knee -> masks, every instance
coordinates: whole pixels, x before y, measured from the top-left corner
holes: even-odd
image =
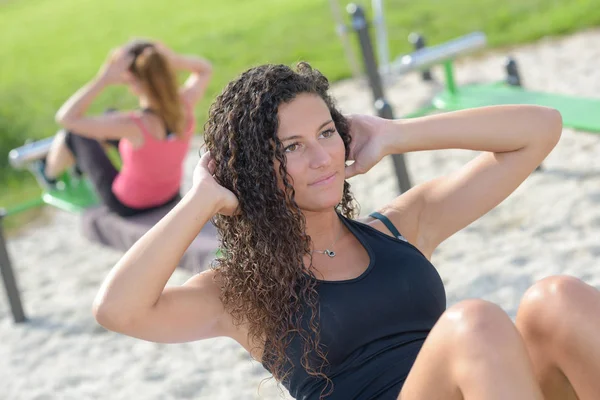
[[[454,349],[474,355],[484,352],[497,352],[501,347],[511,346],[516,338],[514,325],[509,317],[498,305],[482,300],[467,300],[450,307],[443,316],[443,322],[448,328],[449,338]]]
[[[482,300],[467,300],[450,307],[442,316],[428,338],[429,343],[445,361],[444,365],[457,381],[464,382],[473,379],[476,373],[483,371],[493,371],[519,362],[526,351],[525,347],[510,317],[498,306]]]
[[[525,339],[546,340],[562,339],[568,333],[571,327],[576,326],[580,311],[588,301],[585,297],[590,288],[587,284],[576,278],[568,276],[552,276],[539,281],[527,290],[522,299],[517,316],[517,324]]]

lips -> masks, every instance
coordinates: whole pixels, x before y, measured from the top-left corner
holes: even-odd
[[[333,172],[333,173],[326,175],[309,184],[309,186],[322,185],[324,185],[332,182],[333,181],[336,174],[336,172]]]

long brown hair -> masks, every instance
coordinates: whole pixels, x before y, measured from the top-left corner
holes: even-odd
[[[130,51],[135,57],[129,70],[140,83],[148,96],[151,108],[162,118],[165,123],[168,130],[179,137],[184,135],[185,116],[178,90],[178,86],[176,76],[172,68],[169,63],[165,58],[155,47],[152,43],[144,41],[137,41],[130,45]]]
[[[216,260],[215,268],[222,286],[221,299],[237,324],[248,324],[250,343],[261,343],[266,339],[262,360],[276,379],[284,382],[292,367],[303,368],[311,375],[322,381],[322,395],[331,383],[324,370],[327,364],[326,352],[319,340],[318,296],[315,275],[304,268],[303,257],[311,254],[311,240],[305,231],[306,220],[295,200],[295,192],[286,168],[286,160],[283,146],[277,135],[279,105],[292,101],[298,94],[309,93],[319,95],[327,105],[337,129],[345,145],[347,158],[351,139],[347,121],[337,109],[328,93],[329,83],[323,75],[306,63],[300,63],[295,70],[283,65],[263,65],[246,71],[228,85],[211,106],[205,129],[205,142],[216,163],[215,179],[238,196],[241,212],[234,216],[215,216],[215,223],[221,237],[223,256]],[[294,335],[299,335],[304,350],[300,365],[293,366],[286,350]],[[346,181],[338,211],[347,217],[354,217],[354,200],[349,191],[350,186]],[[280,161],[279,171],[285,189],[279,189],[274,160]]]

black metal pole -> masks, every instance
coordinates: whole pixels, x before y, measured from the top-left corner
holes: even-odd
[[[381,81],[369,33],[369,27],[364,12],[361,7],[354,4],[349,4],[347,10],[352,19],[352,27],[358,35],[364,65],[372,92],[374,105],[378,115],[383,118],[390,119],[394,119],[392,108],[385,98]],[[402,193],[410,189],[412,185],[407,170],[403,154],[392,155],[394,167],[398,182],[399,190]]]
[[[13,316],[15,322],[20,323],[26,321],[26,317],[22,306],[19,289],[18,289],[5,241],[3,233],[3,218],[5,217],[6,213],[4,209],[0,209],[0,269]]]
[[[411,33],[409,36],[409,41],[413,46],[415,50],[420,50],[426,47],[426,43],[425,39],[422,35],[415,33]],[[426,69],[421,72],[421,76],[423,81],[432,81],[433,79],[430,69]]]
[[[505,69],[507,77],[506,79],[506,83],[511,86],[521,87],[523,86],[519,71],[518,65],[515,59],[511,57],[508,57],[505,64]]]

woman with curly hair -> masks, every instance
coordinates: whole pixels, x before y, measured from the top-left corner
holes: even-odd
[[[596,398],[600,383],[593,375],[600,369],[600,341],[593,335],[600,330],[600,292],[572,277],[552,277],[535,284],[524,296],[515,324],[498,306],[481,300],[466,300],[447,309],[443,284],[429,258],[440,243],[499,204],[540,164],[561,137],[561,115],[553,109],[528,105],[489,107],[406,120],[385,120],[367,115],[342,116],[328,93],[328,80],[304,62],[295,70],[282,65],[264,65],[248,70],[228,85],[212,106],[204,134],[209,151],[202,156],[194,173],[193,186],[180,203],[128,251],[108,275],[93,305],[97,321],[110,330],[154,342],[182,342],[224,336],[235,339],[298,399],[543,399],[557,399],[575,391],[581,400]],[[478,150],[483,153],[457,172],[417,186],[369,216],[358,220],[347,178],[365,172],[388,154],[450,148]],[[165,287],[185,249],[208,221],[213,219],[220,233],[223,253],[211,269],[197,275],[180,287]]]

